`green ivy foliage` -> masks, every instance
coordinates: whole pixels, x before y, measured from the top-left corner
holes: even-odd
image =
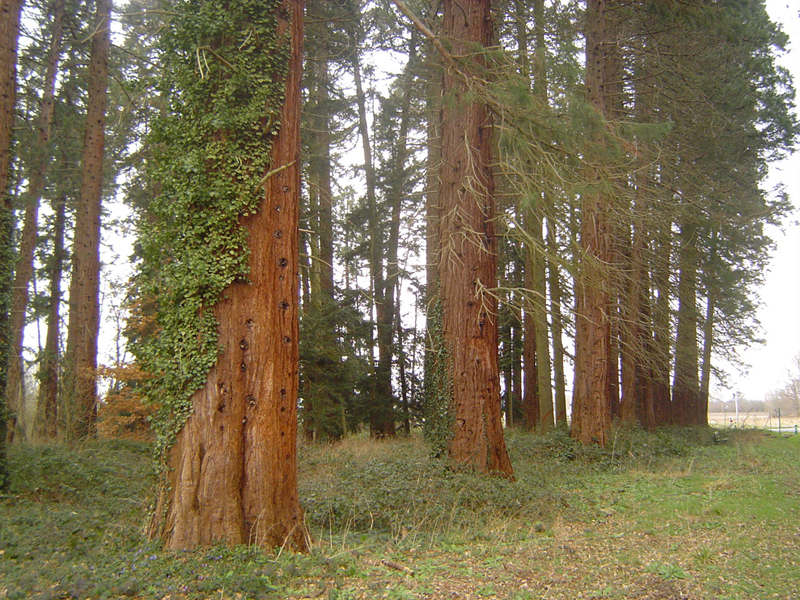
[[[429,311],[428,351],[426,353],[426,361],[424,391],[424,436],[429,445],[434,456],[439,457],[447,456],[450,443],[453,437],[455,417],[453,403],[453,382],[450,364],[450,352],[444,338],[443,325],[443,312],[441,299],[437,297],[431,304]]]
[[[260,186],[270,167],[271,141],[277,132],[291,48],[288,36],[277,35],[278,0],[240,0],[236,2],[216,2],[208,0],[175,0],[171,8],[174,15],[159,39],[165,71],[160,90],[166,109],[153,125],[149,139],[154,155],[149,169],[157,192],[142,216],[140,235],[143,259],[139,284],[142,306],[155,306],[155,326],[135,347],[141,366],[151,375],[145,396],[160,407],[154,420],[159,442],[156,450],[163,455],[191,413],[191,395],[204,385],[208,372],[219,357],[217,323],[212,308],[228,285],[248,277],[248,254],[246,232],[240,224],[241,217],[257,212],[264,193]]]

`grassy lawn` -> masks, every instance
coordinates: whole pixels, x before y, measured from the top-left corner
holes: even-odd
[[[127,598],[168,599],[355,598],[646,599],[800,599],[800,437],[769,436],[754,431],[726,432],[727,442],[715,445],[708,431],[676,430],[649,435],[620,431],[609,450],[577,447],[562,433],[541,438],[509,431],[507,440],[518,479],[514,482],[451,472],[430,457],[418,437],[376,443],[358,436],[335,446],[305,446],[300,449],[301,495],[315,543],[310,555],[218,547],[197,552],[165,553],[142,537],[152,490],[153,476],[149,445],[106,440],[69,449],[60,446],[12,447],[10,455],[14,479],[11,493],[0,498],[0,598]]]

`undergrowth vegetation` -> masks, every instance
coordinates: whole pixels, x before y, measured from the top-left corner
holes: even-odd
[[[301,498],[315,542],[310,555],[219,547],[196,552],[168,553],[143,538],[154,478],[150,445],[107,440],[78,446],[12,446],[10,457],[13,476],[11,492],[0,498],[0,599],[129,598],[156,599],[249,598],[581,598],[704,599],[797,598],[800,577],[800,436],[787,438],[752,432],[725,432],[726,442],[717,445],[708,429],[680,429],[647,434],[636,430],[618,430],[608,448],[576,446],[563,431],[540,436],[511,431],[506,435],[517,478],[515,482],[451,471],[443,461],[432,459],[418,436],[375,442],[357,435],[335,445],[305,445],[300,448]]]

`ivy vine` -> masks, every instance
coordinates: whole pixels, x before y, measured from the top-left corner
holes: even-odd
[[[161,35],[159,47],[163,57],[164,73],[161,90],[162,112],[153,124],[148,140],[154,153],[148,170],[157,192],[141,217],[140,240],[143,257],[139,283],[142,305],[155,306],[155,328],[136,345],[135,351],[142,368],[150,374],[144,396],[159,407],[153,419],[158,438],[156,452],[163,458],[192,411],[191,395],[203,386],[220,353],[213,307],[229,284],[248,277],[248,256],[246,233],[240,224],[241,217],[257,212],[263,196],[261,183],[270,166],[271,142],[277,131],[291,49],[289,37],[277,34],[277,14],[281,0],[239,0],[235,2],[217,2],[210,0],[176,0],[171,8],[174,16]]]
[[[447,455],[454,433],[455,410],[453,404],[453,381],[450,363],[450,354],[443,330],[443,311],[441,298],[437,296],[430,304],[428,316],[429,331],[428,336],[429,347],[426,356],[424,391],[424,406],[425,422],[423,432],[434,456],[443,457]]]

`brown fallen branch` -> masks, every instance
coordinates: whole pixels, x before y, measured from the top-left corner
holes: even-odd
[[[402,564],[397,562],[390,559],[384,559],[380,562],[384,565],[388,567],[399,571],[412,576],[414,575],[414,570]]]

